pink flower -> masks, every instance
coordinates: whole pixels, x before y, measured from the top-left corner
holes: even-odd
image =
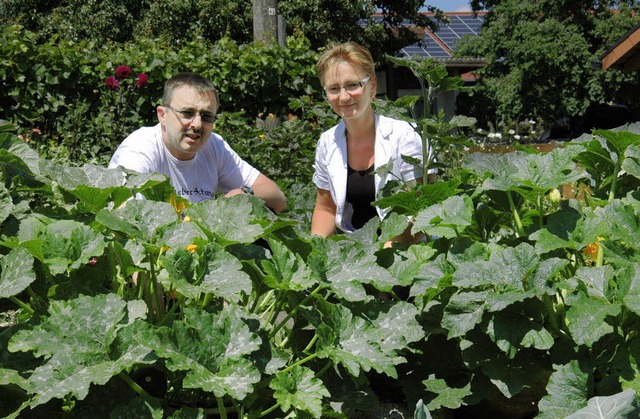
[[[88,264],[93,265],[97,264],[98,263],[98,259],[96,257],[92,257],[89,261]]]
[[[147,85],[149,76],[148,75],[144,73],[140,73],[137,77],[137,82],[136,82],[138,87],[143,87]]]
[[[114,76],[110,76],[106,78],[105,82],[108,88],[112,90],[118,90],[119,88],[119,82]]]
[[[132,72],[130,67],[125,65],[121,65],[116,68],[115,74],[118,79],[124,79],[128,78],[131,74]]]

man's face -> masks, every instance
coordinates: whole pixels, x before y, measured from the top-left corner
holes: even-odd
[[[206,143],[210,137],[213,125],[213,117],[217,111],[217,104],[213,93],[203,94],[188,86],[184,86],[176,89],[173,94],[170,104],[158,106],[156,112],[162,128],[162,136],[165,145],[173,156],[180,160],[190,160]]]

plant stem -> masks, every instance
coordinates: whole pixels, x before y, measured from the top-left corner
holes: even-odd
[[[219,411],[220,418],[223,419],[227,419],[227,412],[224,403],[224,399],[223,401],[222,397],[216,397],[217,402]]]
[[[12,302],[31,315],[33,315],[35,311],[27,304],[23,302],[19,299],[14,296],[9,297],[9,298]]]
[[[511,191],[506,191],[507,196],[510,208],[513,216],[516,229],[516,233],[521,237],[525,236],[525,234],[521,219],[520,220],[519,214],[512,197]]]
[[[315,333],[312,339],[311,339],[309,343],[302,352],[305,353],[307,353],[313,346],[317,340],[318,339],[318,335],[316,334]]]
[[[596,258],[596,262],[595,266],[598,267],[599,267],[603,266],[604,262],[604,251],[602,245],[601,245],[598,240],[597,245],[598,243],[598,248]]]
[[[565,335],[560,328],[554,307],[553,301],[552,301],[550,295],[545,294],[541,296],[545,307],[547,311],[548,317],[554,331],[560,335]]]
[[[543,204],[543,195],[538,193],[537,198],[537,204],[539,216],[539,228],[542,229],[544,224]]]
[[[118,375],[121,379],[131,387],[136,393],[145,398],[149,398],[150,399],[151,397],[147,392],[128,376],[124,371],[120,371]]]
[[[298,366],[302,365],[307,362],[314,359],[318,356],[317,353],[314,353],[310,355],[302,359],[301,359],[290,365],[281,371],[283,373],[289,372],[290,370],[296,366]]]
[[[269,414],[279,407],[280,405],[279,401],[278,403],[277,403],[266,410],[260,413],[260,417],[263,417]]]
[[[302,302],[292,309],[290,313],[278,324],[274,328],[270,334],[268,338],[273,338],[276,334],[288,321],[290,319],[294,316],[298,309],[317,294],[323,287],[320,283]]]
[[[615,198],[615,192],[617,187],[618,175],[618,174],[620,170],[620,160],[619,158],[615,165],[612,177],[611,186],[609,193],[608,202],[612,202]]]

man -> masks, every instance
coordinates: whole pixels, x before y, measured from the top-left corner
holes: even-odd
[[[216,89],[210,81],[198,74],[192,73],[181,73],[166,81],[161,104],[156,109],[159,124],[152,127],[143,127],[129,135],[120,145],[112,157],[108,168],[122,167],[141,173],[159,173],[168,176],[176,194],[194,202],[212,198],[219,192],[228,197],[243,193],[250,193],[265,201],[266,205],[277,213],[286,209],[286,197],[277,184],[239,157],[219,135],[211,131],[219,104]]]

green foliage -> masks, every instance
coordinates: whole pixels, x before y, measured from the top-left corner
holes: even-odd
[[[5,321],[0,328],[0,411],[3,416],[40,417],[93,411],[98,415],[208,415],[250,417],[350,417],[375,408],[379,402],[375,377],[387,376],[406,406],[416,406],[415,417],[430,418],[430,413],[487,415],[481,406],[492,405],[492,414],[505,416],[574,417],[594,412],[622,417],[638,416],[640,295],[638,241],[640,200],[637,194],[638,126],[586,136],[543,155],[526,148],[504,155],[470,154],[456,179],[424,186],[437,197],[419,201],[413,231],[427,233],[429,240],[406,248],[384,249],[386,240],[407,218],[398,214],[372,221],[356,233],[324,239],[308,235],[308,224],[286,214],[275,216],[261,201],[246,195],[178,205],[166,177],[122,172],[91,165],[68,167],[42,158],[13,133],[16,127],[0,123],[0,303]],[[588,196],[551,201],[546,192],[551,188],[583,184],[609,199]],[[149,200],[128,200],[141,191]]]
[[[34,34],[19,26],[5,26],[2,31],[0,75],[3,79],[3,88],[0,92],[0,111],[4,118],[20,126],[26,140],[43,155],[77,163],[92,162],[105,165],[118,144],[131,132],[141,126],[157,123],[155,108],[161,95],[164,80],[181,71],[196,71],[212,80],[219,90],[223,110],[238,116],[241,109],[247,117],[236,121],[235,128],[246,122],[255,127],[254,119],[261,113],[277,115],[278,119],[302,115],[289,107],[289,101],[297,98],[320,97],[314,66],[317,56],[304,40],[290,39],[287,48],[271,45],[255,44],[241,45],[224,38],[212,46],[201,38],[185,43],[178,49],[170,49],[163,42],[149,40],[119,45],[97,45],[87,41],[73,42],[55,37],[42,44],[34,44]],[[286,149],[277,151],[283,156],[305,157],[294,167],[274,166],[269,170],[276,172],[284,167],[290,174],[308,164],[312,132],[301,140],[302,152],[292,154]],[[293,121],[298,125],[271,134],[292,149],[307,122]],[[128,65],[134,71],[130,79],[120,80],[119,90],[110,90],[104,81],[121,65]],[[149,76],[147,85],[137,87],[135,80],[138,73],[145,73]],[[223,130],[222,136],[239,137],[245,133]],[[259,154],[257,160],[270,159],[278,163],[283,160]],[[259,137],[261,129],[255,128],[256,134],[241,139],[245,141]]]
[[[167,40],[176,45],[202,37],[212,43],[223,38],[230,38],[239,43],[248,43],[253,39],[252,30],[252,2],[248,0],[231,1],[219,0],[190,0],[178,2],[170,0],[152,2],[148,10],[140,16],[140,22],[136,25],[134,33],[136,38],[161,38]]]
[[[58,36],[69,41],[90,40],[98,43],[115,42],[124,42],[131,39],[131,35],[137,24],[137,19],[149,6],[150,1],[129,0],[121,1],[109,0],[105,1],[89,0],[49,1],[45,2],[28,0],[7,0],[0,7],[0,21],[19,23],[37,34],[37,42],[45,42],[49,37]]]
[[[488,65],[478,71],[479,82],[472,98],[465,96],[458,101],[461,111],[478,117],[481,126],[507,124],[524,119],[541,119],[545,128],[562,118],[584,115],[590,104],[609,103],[625,104],[632,110],[638,111],[637,97],[638,74],[625,74],[618,70],[603,71],[599,68],[601,55],[627,31],[638,23],[638,4],[630,7],[623,2],[586,0],[580,1],[543,1],[524,3],[512,0],[476,1],[471,4],[475,7],[485,6],[489,11],[480,35],[461,40],[455,53],[460,56],[483,57]],[[619,10],[613,11],[609,8],[620,6]]]

